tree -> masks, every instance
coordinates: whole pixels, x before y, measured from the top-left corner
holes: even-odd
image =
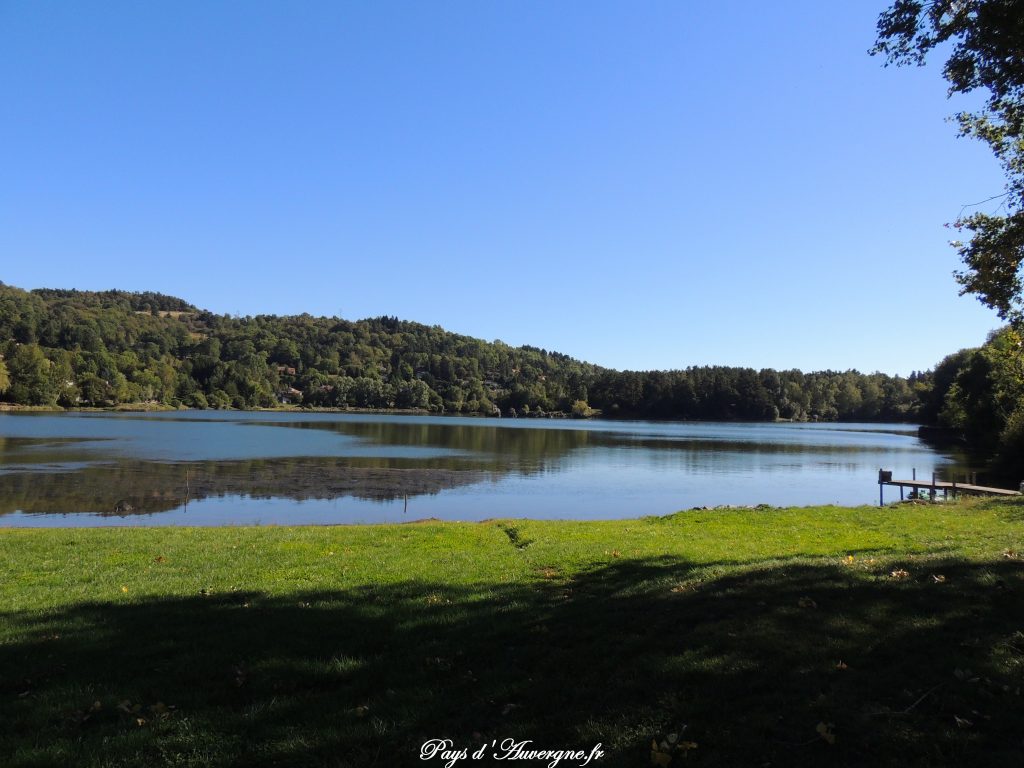
[[[572,403],[571,410],[572,415],[577,418],[588,418],[593,415],[593,411],[585,400],[577,400]]]
[[[111,398],[110,387],[107,381],[92,373],[85,373],[80,378],[78,384],[82,400],[92,406],[103,406],[108,404]]]
[[[993,334],[982,348],[967,351],[960,359],[960,366],[945,396],[939,418],[940,423],[963,431],[972,446],[985,450],[1006,454],[1007,439],[1019,430],[1021,420],[1024,416],[1024,371],[1018,349],[1019,339],[1014,329],[1005,329]],[[1024,460],[1024,455],[1016,454],[1016,462],[1019,466]]]
[[[0,358],[0,395],[4,394],[9,389],[10,381],[8,370],[2,358]]]
[[[19,346],[8,362],[10,381],[8,395],[13,402],[32,405],[50,405],[56,402],[56,392],[49,375],[51,363],[45,356],[41,348],[33,344],[24,344]]]
[[[968,241],[953,241],[966,269],[955,274],[963,293],[972,293],[1003,319],[1024,326],[1024,281],[1021,274],[1024,263],[1024,0],[897,0],[879,17],[877,42],[871,53],[885,56],[886,64],[922,66],[933,48],[951,49],[943,70],[951,94],[966,94],[980,89],[988,95],[981,110],[956,114],[961,136],[971,136],[988,144],[1003,168],[1007,179],[1004,193],[993,197],[1005,215],[977,212],[958,218],[953,225],[972,234]]]
[[[429,388],[422,381],[416,380],[407,382],[403,382],[395,388],[395,407],[400,408],[427,408],[430,402],[429,393]]]

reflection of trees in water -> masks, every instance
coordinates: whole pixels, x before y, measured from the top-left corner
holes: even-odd
[[[326,458],[277,459],[207,462],[184,464],[132,461],[91,466],[78,471],[53,473],[23,472],[0,474],[0,515],[20,511],[31,513],[69,513],[82,512],[115,515],[142,514],[173,510],[190,500],[229,495],[243,495],[256,498],[331,499],[345,496],[382,501],[436,493],[442,490],[478,483],[501,474],[465,463],[460,467],[452,467],[450,462],[416,462],[381,459],[361,460]]]
[[[553,463],[582,448],[626,448],[673,452],[721,453],[813,454],[820,455],[871,453],[887,450],[887,446],[854,442],[800,442],[769,439],[610,431],[595,429],[493,426],[483,421],[480,425],[337,421],[310,421],[306,422],[249,422],[254,425],[333,431],[383,446],[410,446],[465,451],[481,455],[481,461],[500,468],[511,466],[516,470],[528,472],[534,468],[551,468]],[[866,434],[892,434],[878,431],[859,430]]]
[[[42,464],[53,464],[69,462],[80,462],[83,458],[82,450],[78,446],[83,443],[94,443],[103,442],[104,438],[40,437],[8,437],[0,436],[0,470],[4,465],[21,463]]]
[[[123,460],[67,472],[46,471],[45,463],[94,459],[96,454],[84,452],[63,438],[0,438],[0,474],[0,515],[15,511],[120,514],[163,512],[179,507],[187,500],[229,495],[300,500],[350,497],[382,501],[427,494],[515,474],[529,475],[560,470],[570,454],[581,449],[611,449],[623,452],[623,462],[646,463],[663,470],[702,473],[716,466],[744,466],[761,455],[799,467],[823,463],[861,469],[864,460],[874,461],[879,449],[860,445],[813,445],[779,442],[763,442],[567,428],[500,426],[488,424],[436,424],[350,421],[338,422],[249,422],[254,424],[334,431],[381,446],[459,450],[463,455],[419,458],[327,457],[167,463]],[[947,455],[953,461],[940,472],[940,479],[961,479],[971,469],[964,456]],[[30,471],[19,471],[10,465],[33,462]],[[932,462],[934,455],[922,456],[922,461]]]
[[[480,425],[450,424],[430,424],[406,422],[310,421],[306,422],[249,422],[254,425],[333,431],[383,446],[433,448],[472,453],[482,466],[499,471],[514,471],[528,473],[552,468],[552,464],[565,457],[572,451],[594,445],[597,432],[585,430],[540,428],[524,428],[492,426],[483,421]]]
[[[426,424],[289,422],[251,422],[258,425],[329,429],[385,446],[433,447],[458,450],[465,455],[424,458],[325,457],[172,463],[126,461],[90,466],[74,472],[16,472],[0,475],[0,514],[15,512],[86,512],[116,515],[162,512],[177,508],[185,502],[214,496],[243,495],[256,498],[331,499],[347,496],[382,501],[427,494],[503,477],[512,473],[528,475],[551,470],[567,454],[590,443],[591,433],[575,430],[527,429]],[[33,463],[41,458],[33,453]]]

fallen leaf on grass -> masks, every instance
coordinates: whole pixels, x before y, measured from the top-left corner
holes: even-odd
[[[834,734],[834,724],[832,723],[819,722],[816,727],[816,731],[822,740],[831,745],[836,744],[836,738]]]
[[[959,680],[963,682],[969,682],[973,683],[978,682],[979,678],[969,669],[964,669],[956,668],[954,671],[954,676]]]
[[[937,574],[932,574],[932,578],[935,583],[945,583],[946,579],[945,575]]]
[[[675,754],[681,753],[684,758],[689,751],[698,748],[698,743],[691,741],[680,741],[678,733],[669,733],[659,742],[657,738],[653,738],[651,742],[651,763],[656,766],[669,766]]]
[[[899,580],[908,578],[910,576],[909,572],[901,568],[893,570],[890,574],[891,578]]]

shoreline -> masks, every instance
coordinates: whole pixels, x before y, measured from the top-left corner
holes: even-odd
[[[43,405],[37,406],[7,403],[0,403],[0,413],[138,413],[161,412],[200,413],[212,412],[221,413],[328,413],[366,415],[416,416],[433,416],[447,418],[474,418],[483,419],[543,421],[590,421],[594,420],[615,421],[640,421],[661,423],[704,424],[895,424],[919,427],[929,427],[916,421],[870,420],[834,421],[818,420],[799,420],[780,418],[772,420],[722,419],[712,420],[663,417],[659,418],[633,414],[597,412],[590,416],[578,416],[561,411],[547,412],[543,415],[528,414],[516,416],[499,416],[480,413],[464,413],[436,412],[426,409],[313,407],[287,406],[239,409],[229,408],[224,409],[176,407],[160,404],[134,403],[105,407],[69,407]]]
[[[136,530],[172,532],[177,531],[209,531],[220,529],[230,531],[253,530],[269,530],[380,529],[415,525],[464,526],[499,525],[509,523],[524,524],[602,526],[665,522],[680,517],[705,513],[795,513],[817,510],[860,512],[867,513],[907,508],[930,507],[942,510],[957,510],[981,504],[986,500],[979,497],[970,497],[964,499],[934,502],[916,499],[907,499],[890,503],[881,508],[871,503],[846,506],[838,504],[819,504],[776,506],[770,504],[699,506],[658,515],[634,517],[582,519],[572,518],[490,517],[478,520],[466,519],[446,519],[433,516],[400,521],[295,523],[260,523],[176,524],[134,524],[128,520],[138,514],[150,518],[162,512],[113,514],[83,512],[65,513],[27,513],[20,511],[0,514],[0,536],[9,531],[31,531]],[[122,524],[109,523],[58,525],[4,525],[3,520],[11,514],[45,517],[53,515],[84,515],[91,519],[101,518],[106,519],[115,518],[126,522]],[[1004,500],[1010,503],[1024,506],[1024,500]]]

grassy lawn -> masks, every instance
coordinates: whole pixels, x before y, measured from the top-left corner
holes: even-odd
[[[849,766],[1024,765],[1024,503],[989,501],[931,506],[693,511],[665,518],[607,522],[506,521],[349,527],[0,530],[0,764],[7,766],[441,766],[444,760],[419,761],[419,747],[428,738],[447,738],[470,751],[495,739],[533,740],[533,748],[589,750],[600,741],[606,756],[590,765]],[[507,764],[466,758],[458,766]],[[551,761],[522,760],[509,765],[540,766]]]

